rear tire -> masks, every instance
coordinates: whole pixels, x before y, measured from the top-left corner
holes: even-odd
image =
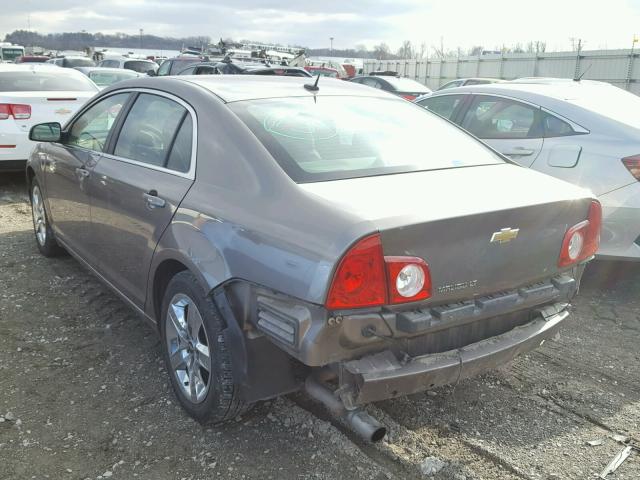
[[[34,233],[38,250],[46,257],[53,257],[58,256],[64,253],[64,249],[60,247],[56,240],[48,219],[43,195],[37,180],[34,179],[31,185],[30,197],[32,210],[32,214],[34,229]]]
[[[160,325],[163,354],[173,390],[183,408],[195,419],[202,424],[215,424],[231,420],[248,408],[238,397],[238,388],[233,372],[231,358],[223,332],[224,324],[212,300],[206,293],[192,273],[184,271],[175,275],[168,284],[163,298]]]

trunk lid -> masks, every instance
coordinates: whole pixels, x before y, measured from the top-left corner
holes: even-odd
[[[380,232],[385,255],[404,255],[421,257],[430,265],[433,287],[432,302],[459,300],[509,289],[549,277],[558,272],[557,262],[564,236],[568,228],[586,219],[592,195],[585,190],[554,178],[510,164],[493,165],[303,184],[301,188],[332,202],[374,224]]]
[[[85,91],[30,91],[28,92],[7,92],[0,95],[0,103],[21,104],[26,104],[31,106],[31,115],[29,119],[15,119],[16,124],[25,129],[32,126],[40,123],[57,121],[63,126],[71,117],[86,101],[94,96],[97,92]]]

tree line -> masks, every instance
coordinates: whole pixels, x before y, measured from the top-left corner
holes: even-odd
[[[179,50],[183,47],[190,46],[206,46],[211,42],[211,38],[207,36],[198,36],[179,38],[163,37],[145,34],[141,35],[131,35],[124,33],[107,34],[83,32],[72,32],[41,34],[35,31],[23,30],[17,30],[6,35],[4,41],[24,46],[35,46],[54,51],[65,50],[85,50],[90,47],[97,46],[111,48],[141,48],[159,50]]]
[[[91,47],[122,48],[140,48],[158,50],[180,50],[184,47],[205,47],[212,43],[210,36],[194,36],[181,38],[163,37],[148,34],[134,35],[123,33],[110,34],[82,32],[73,32],[42,34],[27,30],[17,30],[6,35],[4,41],[25,46],[37,46],[51,51],[68,50],[85,50]],[[367,58],[381,60],[423,59],[428,57],[477,56],[486,53],[541,53],[546,51],[546,42],[532,41],[525,44],[518,43],[514,45],[488,48],[479,45],[466,49],[446,49],[442,41],[439,46],[429,46],[424,42],[416,46],[410,40],[405,40],[395,52],[384,42],[377,44],[371,50],[364,45],[357,45],[353,48],[347,49],[314,48],[306,49],[307,55],[322,56],[332,56],[348,58]],[[260,43],[243,40],[236,42],[232,39],[228,38],[223,41],[230,46],[236,43]]]

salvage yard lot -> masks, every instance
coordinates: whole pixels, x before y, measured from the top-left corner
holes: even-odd
[[[264,403],[228,426],[205,428],[192,421],[174,400],[163,365],[159,344],[154,332],[72,258],[48,260],[38,254],[32,234],[30,212],[21,175],[0,174],[0,479],[33,479],[135,478],[158,479],[253,478],[318,478],[383,479],[424,478],[429,467],[445,465],[433,478],[446,479],[594,479],[621,447],[613,435],[640,438],[640,266],[604,263],[590,264],[573,314],[558,339],[486,376],[423,394],[382,402],[368,408],[392,430],[388,440],[378,445],[366,445],[307,398],[295,395]],[[640,452],[634,452],[610,478],[640,479]],[[601,440],[601,445],[591,446],[586,442]]]

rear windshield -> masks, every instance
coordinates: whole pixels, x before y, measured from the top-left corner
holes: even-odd
[[[302,183],[388,174],[504,163],[499,157],[476,140],[445,120],[417,106],[403,100],[366,97],[318,96],[242,101],[228,104],[264,145],[289,176],[298,183]]]
[[[382,78],[389,83],[395,90],[403,92],[423,92],[427,93],[431,91],[428,88],[421,84],[416,81],[406,78],[402,78],[386,76]]]
[[[589,110],[613,120],[626,124],[635,128],[640,128],[640,97],[629,92],[625,91],[620,88],[608,85],[586,85],[573,85],[567,91],[565,98],[566,101]]]
[[[80,67],[90,67],[95,66],[95,62],[88,58],[65,58],[64,65],[69,68]]]
[[[0,92],[52,91],[96,91],[95,85],[84,75],[76,71],[63,69],[52,67],[50,71],[26,71],[0,72]]]
[[[130,70],[140,73],[146,73],[150,70],[156,70],[158,65],[154,63],[156,62],[146,61],[137,60],[135,61],[126,61],[124,64],[124,68]]]
[[[97,70],[89,73],[89,78],[95,83],[99,86],[108,86],[120,81],[124,80],[139,77],[135,72],[129,72],[126,70],[122,70],[118,72],[105,72]]]

